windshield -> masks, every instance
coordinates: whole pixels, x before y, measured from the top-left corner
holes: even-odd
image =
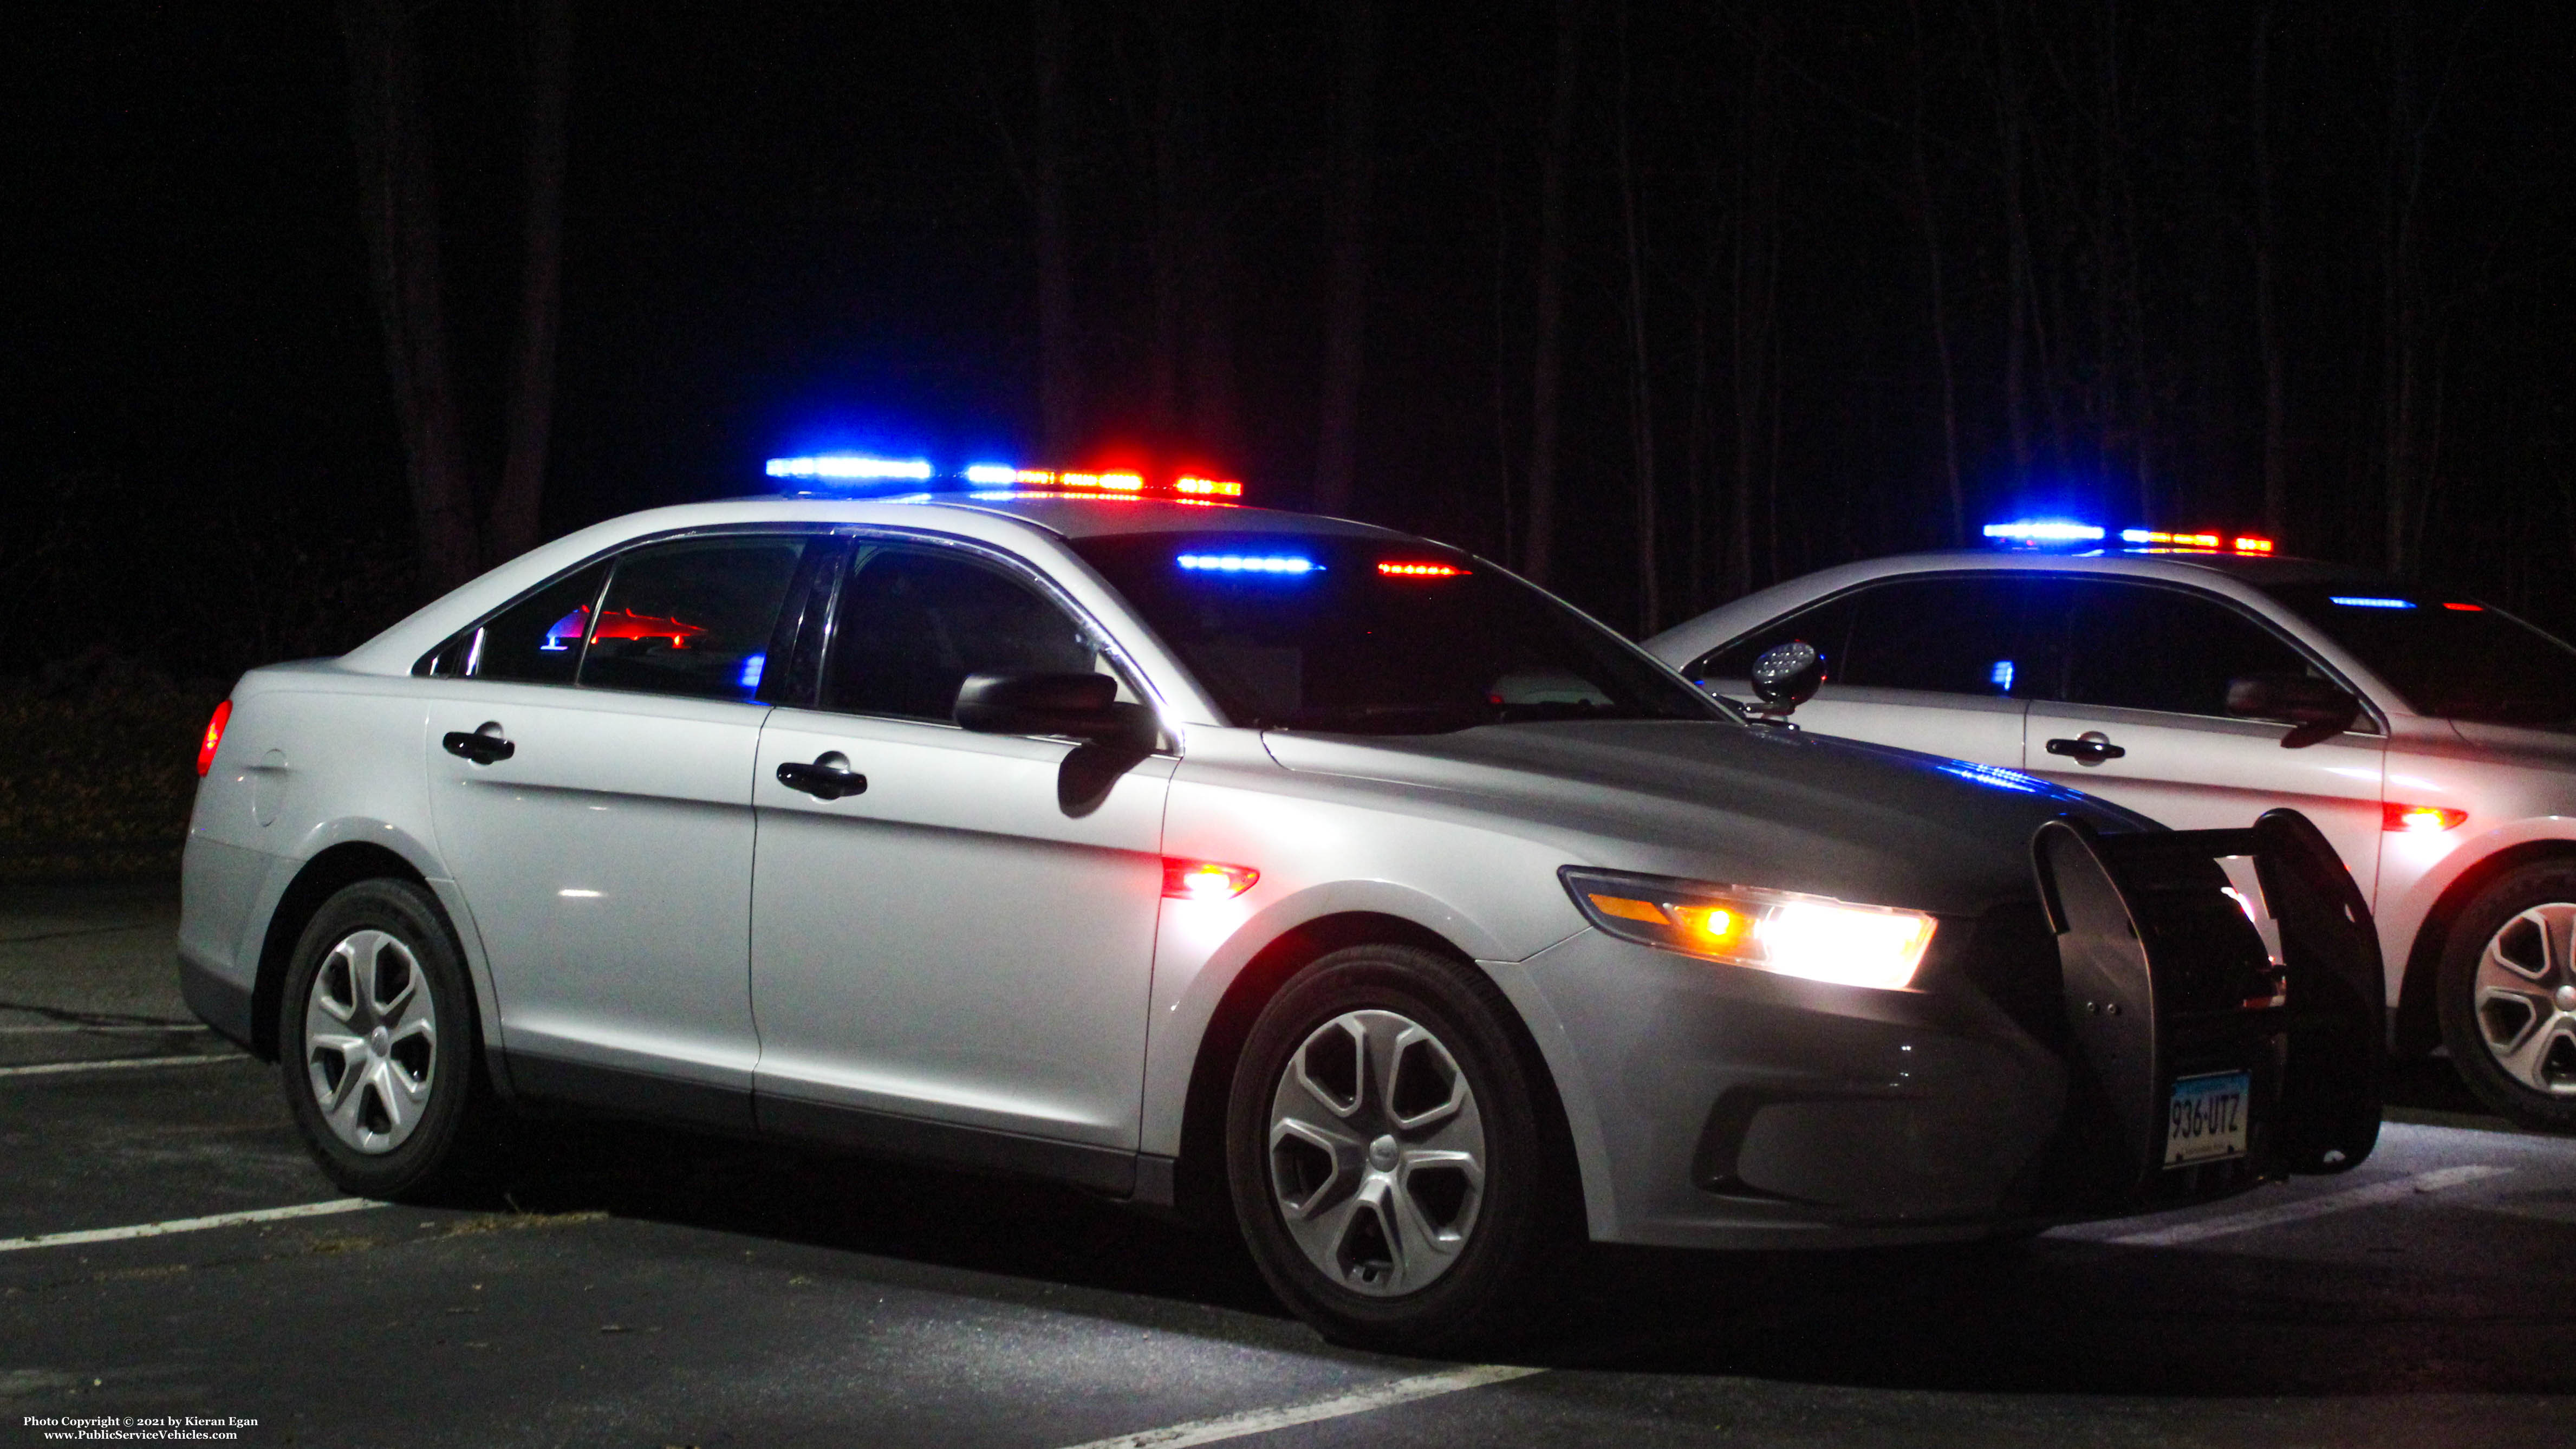
[[[2364,580],[2272,586],[2268,592],[2336,640],[2393,687],[2420,713],[2466,721],[2576,731],[2576,651],[2511,617],[2469,599],[2426,593]]]
[[[1134,534],[1077,539],[1072,547],[1124,595],[1179,656],[1232,722],[1245,726],[1372,734],[1437,733],[1521,720],[1728,719],[1714,702],[1555,599],[1459,553],[1423,543],[1349,536],[1209,533]]]

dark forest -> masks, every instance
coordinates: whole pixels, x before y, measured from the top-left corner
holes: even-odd
[[[1863,1],[1835,4],[1118,4],[649,6],[354,2],[340,7],[65,7],[28,20],[14,54],[17,130],[6,552],[9,672],[112,656],[206,678],[272,657],[338,650],[523,541],[649,504],[759,491],[764,456],[838,446],[973,460],[1186,462],[1243,477],[1253,502],[1352,513],[1505,557],[1621,627],[1642,632],[1831,561],[1971,540],[1984,520],[2045,511],[2127,525],[2271,531],[2283,549],[2442,579],[2564,628],[2576,619],[2576,475],[2569,456],[2572,17],[2554,5]],[[415,71],[452,419],[440,467],[466,508],[442,553],[418,520],[419,437],[393,375],[370,264],[369,11],[396,16]],[[530,440],[530,261],[551,244],[560,319]],[[549,129],[561,138],[559,227],[531,212]]]

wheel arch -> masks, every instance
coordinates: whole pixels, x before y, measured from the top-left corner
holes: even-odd
[[[1174,1169],[1175,1206],[1190,1219],[1209,1224],[1230,1224],[1232,1211],[1225,1179],[1225,1127],[1227,1107],[1245,1043],[1259,1014],[1300,969],[1334,951],[1365,944],[1410,946],[1447,959],[1461,970],[1491,982],[1473,955],[1436,931],[1406,917],[1368,910],[1347,910],[1297,923],[1261,947],[1230,980],[1199,1039],[1185,1097],[1179,1158]],[[1560,1090],[1530,1027],[1495,982],[1505,1029],[1540,1089],[1543,1133],[1580,1188],[1580,1172]]]
[[[305,862],[285,889],[271,913],[262,939],[253,990],[251,1025],[254,1051],[265,1059],[275,1060],[281,1049],[277,1033],[281,992],[296,944],[320,907],[342,888],[363,880],[380,878],[401,879],[421,887],[436,903],[436,894],[418,868],[397,851],[368,841],[345,841],[326,848]],[[452,921],[447,923],[452,939],[455,933]]]
[[[2473,863],[2450,882],[2428,910],[2411,943],[2390,1030],[2390,1049],[2402,1058],[2427,1055],[2441,1040],[2436,985],[2452,927],[2471,901],[2499,877],[2527,865],[2552,860],[2576,864],[2576,840],[2539,839],[2508,846]]]

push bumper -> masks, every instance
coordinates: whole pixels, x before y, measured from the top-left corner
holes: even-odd
[[[2312,825],[2278,810],[2249,830],[2104,836],[2061,820],[2044,826],[2031,844],[2042,904],[2005,906],[1944,933],[1916,991],[1874,992],[1719,966],[1586,932],[1526,962],[1523,979],[1552,1019],[1541,1033],[1574,1121],[1594,1237],[1607,1241],[1700,1248],[1837,1247],[1977,1238],[2013,1226],[2121,1215],[2224,1197],[2293,1172],[2344,1170],[2369,1155],[2379,1116],[2375,941],[2359,893]],[[2166,1165],[2176,1082],[2243,1074],[2248,1124],[2241,1154]],[[2220,856],[2253,856],[2280,940],[2279,961],[2229,895]],[[2285,971],[2289,1006],[2247,1004],[2275,996]]]

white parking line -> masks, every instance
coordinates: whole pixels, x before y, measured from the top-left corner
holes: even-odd
[[[66,1232],[0,1240],[0,1252],[145,1238],[239,1225],[339,1214],[380,1207],[386,1204],[362,1198],[344,1199],[128,1226]]]
[[[215,1055],[195,1055],[95,1060],[6,1067],[0,1067],[0,1077],[44,1075],[91,1071],[225,1063],[246,1060],[245,1056],[235,1053]]]
[[[2402,1201],[2415,1195],[2431,1193],[2506,1174],[2512,1169],[2497,1166],[2469,1165],[2444,1168],[2271,1207],[2110,1238],[2109,1243],[2144,1246],[2169,1246],[2309,1219],[2347,1210]]]
[[[1304,1404],[1258,1409],[1087,1442],[1070,1449],[1179,1449],[1225,1441],[1291,1426],[1364,1413],[1404,1403],[1532,1376],[1547,1371],[1538,1367],[1481,1365],[1393,1381]]]
[[[0,1026],[0,1034],[15,1035],[92,1033],[113,1034],[156,1034],[174,1032],[204,1032],[212,1029],[200,1023],[135,1024],[122,1023],[97,1025],[81,1024],[60,1024]],[[0,1006],[0,1012],[10,1009]]]

